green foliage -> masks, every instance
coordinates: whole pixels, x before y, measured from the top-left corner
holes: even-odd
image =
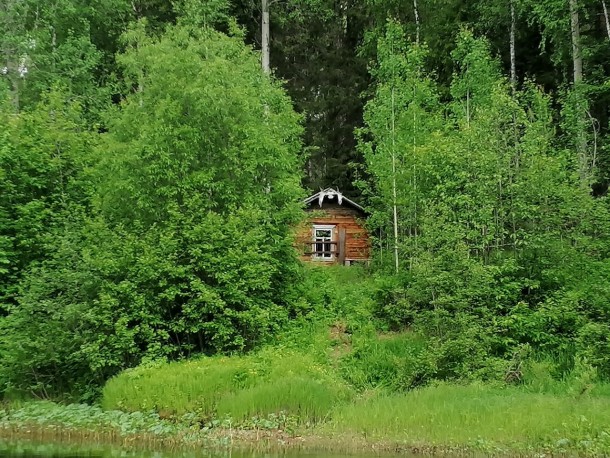
[[[286,89],[294,101],[296,110],[304,114],[304,140],[307,156],[304,181],[305,187],[316,190],[332,186],[352,197],[357,197],[353,182],[356,175],[353,163],[359,164],[361,160],[353,133],[362,123],[362,100],[361,93],[367,91],[368,81],[366,69],[367,61],[358,54],[358,49],[369,20],[365,1],[351,0],[341,3],[330,0],[294,0],[289,2],[277,2],[270,6],[271,46],[271,64],[277,76],[286,81]],[[260,12],[255,2],[233,2],[234,9],[247,8],[238,17],[248,28],[256,46],[260,43]]]
[[[18,305],[0,325],[5,332],[0,342],[0,383],[7,387],[30,391],[44,396],[65,393],[92,396],[103,381],[125,367],[135,366],[144,359],[171,358],[203,352],[247,350],[267,340],[289,316],[299,266],[292,246],[291,225],[299,215],[299,120],[282,90],[259,71],[255,55],[239,40],[208,30],[194,37],[187,29],[175,28],[158,40],[133,32],[128,50],[121,58],[140,89],[127,99],[119,111],[108,113],[114,117],[96,153],[100,159],[85,175],[94,185],[88,213],[75,212],[71,220],[54,233],[47,260],[32,268],[22,283]]]
[[[427,363],[427,379],[502,379],[510,369],[512,356],[522,344],[534,344],[538,351],[585,356],[601,370],[604,366],[602,347],[598,349],[584,338],[589,321],[597,333],[604,332],[597,323],[606,320],[604,269],[607,239],[601,228],[608,227],[606,202],[591,197],[583,184],[582,162],[556,142],[548,98],[531,86],[515,94],[502,77],[498,64],[490,55],[488,44],[465,29],[460,33],[453,55],[456,63],[447,113],[441,114],[437,108],[417,109],[437,106],[438,98],[433,84],[424,78],[423,61],[412,54],[420,47],[406,47],[397,24],[389,22],[386,36],[379,41],[376,96],[367,106],[365,117],[367,128],[362,138],[372,190],[369,202],[371,228],[379,235],[378,267],[389,267],[394,241],[391,215],[396,205],[398,232],[397,242],[401,271],[380,285],[376,314],[396,330],[409,326],[428,339],[428,351],[419,358]],[[418,126],[425,126],[424,134],[419,135]]]
[[[342,266],[326,266],[306,265],[303,272],[302,282],[299,287],[301,293],[303,309],[301,313],[315,321],[329,325],[338,320],[344,321],[346,326],[351,329],[365,324],[370,318],[374,303],[372,295],[375,289],[374,279],[365,267],[355,266],[346,267]]]
[[[229,11],[229,4],[228,0],[181,0],[174,3],[174,8],[179,15],[179,20],[183,24],[187,24],[195,28],[217,28],[221,27],[229,22],[228,9]]]
[[[528,393],[517,388],[502,388],[486,385],[460,385],[439,384],[400,395],[382,395],[341,407],[334,415],[333,422],[343,430],[363,432],[367,438],[393,438],[421,444],[466,447],[490,452],[509,447],[513,450],[526,449],[586,450],[594,454],[608,448],[608,399],[604,397],[569,397],[557,395]]]
[[[81,404],[62,405],[46,401],[30,402],[19,405],[3,407],[0,411],[0,428],[15,428],[26,427],[32,429],[58,427],[65,431],[69,431],[76,435],[78,431],[90,431],[94,428],[100,437],[105,433],[121,436],[126,436],[136,434],[148,434],[154,437],[166,437],[188,429],[187,425],[183,424],[177,425],[169,421],[161,419],[156,413],[145,413],[139,412],[129,413],[118,411],[104,411],[100,407]]]
[[[531,359],[526,362],[523,368],[522,385],[526,391],[536,393],[544,393],[562,396],[570,396],[578,398],[589,396],[607,396],[609,386],[600,378],[598,369],[591,364],[586,358],[580,357],[575,358],[569,371],[563,371],[565,364],[560,358],[549,358],[548,356],[544,359]]]
[[[3,274],[0,278],[0,315],[14,304],[17,283],[25,270],[32,262],[41,260],[45,256],[47,246],[52,243],[54,230],[60,229],[67,214],[87,204],[90,188],[83,171],[94,162],[89,149],[95,147],[97,138],[86,127],[81,105],[71,100],[68,94],[59,89],[55,89],[31,111],[16,115],[11,113],[7,103],[0,105],[0,123],[4,126],[0,138],[0,236],[0,268]]]
[[[608,35],[604,2],[578,1],[584,81],[570,88],[574,51],[568,2],[555,0],[484,1],[430,0],[424,2],[303,0],[274,3],[271,9],[271,60],[281,83],[260,72],[257,53],[243,41],[259,46],[260,13],[252,3],[224,0],[97,0],[94,5],[74,0],[6,0],[0,9],[0,55],[0,333],[0,391],[41,395],[76,394],[90,400],[106,378],[143,361],[189,357],[198,353],[247,351],[276,336],[282,348],[309,348],[316,360],[334,364],[359,389],[383,386],[399,390],[440,380],[516,378],[523,347],[553,359],[555,380],[589,365],[602,381],[610,377],[608,353],[608,239],[610,215],[606,196],[608,177]],[[349,192],[355,178],[370,211],[369,224],[377,252],[373,271],[300,269],[291,246],[291,226],[299,218],[300,179],[308,186],[337,185]],[[517,84],[511,87],[502,75],[510,60],[509,37],[515,31]],[[291,393],[291,384],[271,383],[255,389]],[[393,330],[392,338],[378,339],[374,329]],[[393,257],[396,247],[400,272],[394,273]]]
[[[107,217],[117,224],[142,223],[145,228],[168,219],[174,213],[211,212],[223,215],[242,208],[266,210],[269,224],[279,223],[279,230],[287,231],[286,224],[294,221],[298,211],[295,201],[300,196],[298,151],[300,147],[298,118],[283,91],[260,72],[255,55],[240,40],[207,30],[199,36],[191,36],[186,29],[176,28],[157,41],[145,38],[135,31],[131,32],[128,52],[120,58],[140,90],[128,99],[110,125],[110,134],[107,139],[107,159],[101,172],[106,177],[101,184],[100,206]],[[270,233],[268,238],[274,242],[278,235]]]
[[[419,336],[408,333],[401,334],[361,335],[353,339],[353,350],[341,360],[340,370],[343,376],[351,385],[360,390],[379,388],[386,388],[393,391],[399,391],[412,388],[428,381],[431,374],[430,368],[426,366],[425,348],[428,343]]]
[[[397,227],[402,242],[408,240],[405,236],[417,230],[421,201],[417,191],[422,184],[415,166],[427,153],[425,144],[441,126],[440,105],[434,86],[423,70],[422,63],[426,55],[426,49],[417,45],[407,47],[402,29],[397,23],[390,21],[387,26],[386,36],[379,41],[378,49],[379,61],[378,66],[372,72],[378,81],[375,98],[367,104],[364,117],[367,128],[360,132],[361,142],[360,146],[366,161],[368,173],[371,177],[370,183],[361,183],[370,197],[371,207],[370,224],[382,234],[393,234],[393,208],[397,207],[398,222]]]
[[[85,107],[86,116],[97,120],[101,110],[107,105],[109,93],[107,85],[109,76],[114,69],[102,66],[103,60],[108,65],[112,59],[113,50],[105,54],[103,50],[109,37],[116,37],[117,31],[116,26],[122,22],[118,17],[121,13],[115,2],[98,2],[99,8],[91,8],[71,0],[53,0],[42,5],[33,0],[16,1],[10,0],[0,13],[0,22],[8,33],[0,41],[0,47],[3,51],[5,68],[0,77],[8,82],[13,108],[17,111],[30,109],[43,100],[50,87],[58,85],[64,87]],[[97,28],[103,24],[106,29],[106,37],[97,37]],[[105,13],[116,19],[114,23],[110,19]],[[115,3],[111,7],[104,3]]]
[[[248,356],[216,357],[198,359],[182,362],[144,366],[124,372],[109,381],[104,387],[102,403],[105,408],[118,408],[130,411],[154,410],[163,414],[179,416],[189,412],[194,413],[199,419],[222,418],[227,417],[240,422],[256,416],[265,418],[272,414],[284,413],[298,417],[300,421],[319,421],[328,416],[333,406],[349,399],[350,391],[344,384],[310,356],[293,351],[280,351],[268,349]]]

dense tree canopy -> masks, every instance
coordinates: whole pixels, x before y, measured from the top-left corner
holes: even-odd
[[[432,348],[418,383],[432,378],[489,377],[524,348],[556,355],[567,367],[586,359],[605,377],[610,377],[610,358],[603,343],[610,339],[608,296],[610,214],[606,196],[610,171],[608,132],[610,25],[605,0],[412,0],[275,0],[261,3],[242,0],[52,0],[6,0],[0,6],[0,248],[0,391],[25,390],[48,396],[64,393],[91,395],[111,374],[149,360],[186,357],[190,354],[248,350],[269,338],[288,320],[306,309],[291,235],[305,191],[335,185],[367,208],[375,252],[372,269],[379,278],[377,312],[383,325],[422,332]],[[262,3],[270,8],[269,72],[261,70]]]
[[[261,341],[290,314],[290,289],[296,261],[291,247],[290,226],[299,216],[300,182],[300,120],[281,88],[260,72],[257,58],[241,40],[214,31],[172,27],[158,38],[149,37],[140,22],[126,35],[127,47],[118,59],[135,90],[120,106],[107,111],[106,133],[95,135],[85,129],[79,110],[56,93],[31,112],[4,115],[13,131],[7,133],[2,164],[7,176],[3,183],[11,200],[2,206],[3,272],[12,273],[3,284],[7,316],[0,324],[4,335],[0,342],[3,382],[9,386],[26,387],[41,393],[85,392],[122,368],[131,366],[146,358],[174,357],[197,352],[246,349]]]

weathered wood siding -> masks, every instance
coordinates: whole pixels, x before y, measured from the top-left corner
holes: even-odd
[[[357,260],[356,261],[368,260],[370,256],[370,241],[366,230],[363,224],[363,217],[362,213],[352,207],[339,205],[335,203],[324,202],[321,208],[317,205],[311,207],[306,209],[307,217],[297,230],[297,243],[301,254],[311,250],[312,239],[313,235],[313,225],[335,225],[333,240],[339,241],[339,230],[343,228],[346,234],[345,261]],[[301,258],[306,261],[311,259],[310,256],[302,254]],[[325,261],[319,261],[321,264]]]

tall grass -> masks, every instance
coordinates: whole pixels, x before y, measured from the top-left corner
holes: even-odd
[[[610,446],[610,398],[590,396],[564,396],[528,392],[519,387],[497,387],[481,385],[464,386],[441,384],[412,391],[404,394],[385,395],[339,407],[333,414],[333,425],[336,430],[363,434],[368,437],[400,440],[412,444],[471,446],[481,441],[507,445],[522,444],[557,447],[558,444],[577,448],[600,443],[606,448]]]
[[[203,358],[184,362],[164,364],[153,367],[140,367],[123,373],[108,382],[103,390],[102,406],[107,409],[120,409],[130,411],[141,411],[154,410],[165,416],[192,413],[203,419],[226,416],[239,420],[281,412],[297,416],[304,421],[318,421],[327,416],[333,407],[349,398],[351,392],[340,379],[330,373],[311,356],[288,350],[264,350],[255,354],[244,356]]]
[[[165,415],[182,414],[186,412],[197,412],[207,416],[213,413],[217,398],[222,395],[253,384],[257,374],[255,364],[247,365],[248,361],[240,358],[214,357],[147,367],[140,367],[125,371],[116,377],[108,381],[103,390],[102,405],[105,409],[119,409],[127,411],[142,411],[155,410]]]
[[[264,382],[253,387],[223,396],[219,401],[217,410],[218,416],[229,416],[239,421],[244,420],[257,416],[266,416],[279,412],[286,412],[296,416],[301,419],[316,422],[320,422],[328,417],[333,407],[349,398],[349,391],[342,387],[319,380],[297,376]]]
[[[412,381],[418,374],[422,352],[425,348],[426,342],[420,335],[409,332],[379,335],[366,333],[355,336],[353,340],[353,351],[341,359],[340,367],[341,373],[346,380],[355,387],[360,390],[380,387],[384,387],[396,390],[401,390],[412,385]]]

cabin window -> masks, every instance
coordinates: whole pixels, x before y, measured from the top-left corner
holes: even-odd
[[[325,261],[331,261],[334,259],[336,242],[333,241],[334,226],[326,225],[314,225],[313,230],[313,245],[312,249],[313,253],[313,259]]]

